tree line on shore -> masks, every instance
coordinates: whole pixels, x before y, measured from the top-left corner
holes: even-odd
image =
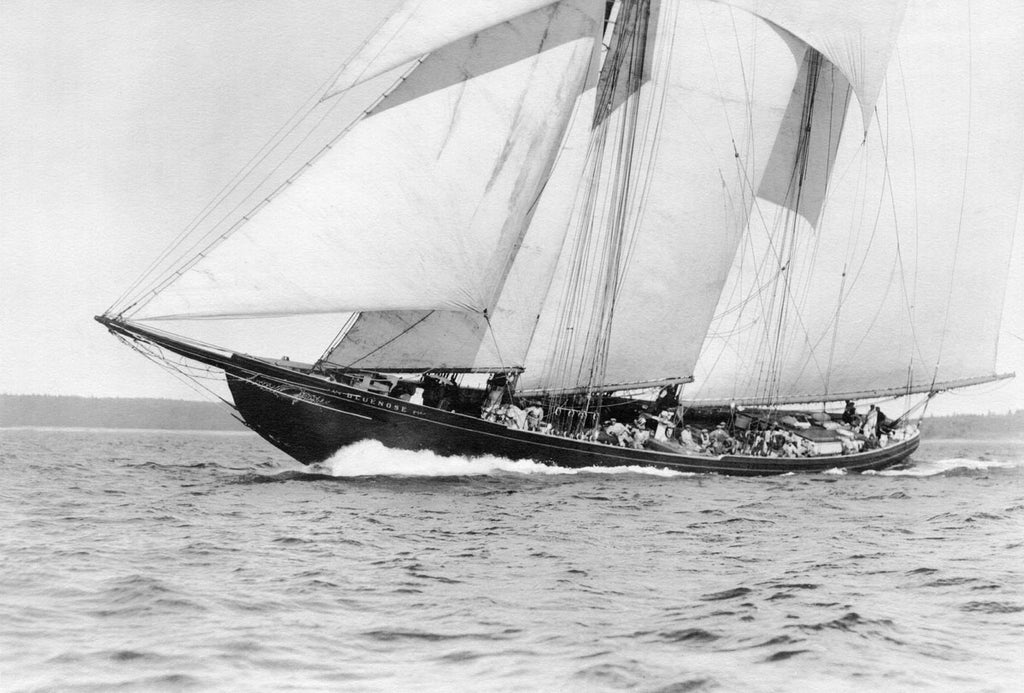
[[[244,426],[235,419],[224,405],[212,402],[137,398],[99,398],[68,396],[31,395],[0,395],[0,427],[36,426],[45,427],[130,428],[186,430],[245,430]]]
[[[947,416],[925,418],[921,424],[922,433],[928,438],[964,438],[971,439],[1024,437],[1024,408],[1002,414],[958,414]]]

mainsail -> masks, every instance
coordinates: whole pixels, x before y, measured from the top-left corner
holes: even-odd
[[[982,1],[948,6],[912,1],[886,79],[873,130],[862,144],[858,124],[846,123],[825,208],[816,230],[765,200],[759,200],[744,244],[738,254],[697,369],[697,383],[686,388],[685,398],[696,403],[770,403],[818,401],[928,391],[995,378],[995,354],[1018,201],[1024,176],[1024,100],[1002,77],[1024,71],[1024,14],[1019,7]],[[1003,17],[998,23],[977,21],[980,15]],[[827,129],[830,123],[814,122],[813,127]]]

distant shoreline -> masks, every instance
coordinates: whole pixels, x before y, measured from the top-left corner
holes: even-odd
[[[246,427],[233,417],[225,405],[212,402],[142,398],[96,398],[72,396],[22,395],[2,394],[0,398],[0,428],[29,427],[141,430],[202,431],[248,431]]]
[[[922,443],[944,443],[957,444],[978,443],[987,440],[1008,443],[1017,443],[1024,444],[1024,433],[1016,433],[1000,436],[996,435],[988,436],[964,437],[949,437],[933,435],[925,431],[922,437]]]
[[[925,418],[921,423],[921,430],[924,438],[932,440],[957,440],[974,441],[988,439],[1024,439],[1024,409],[1005,414],[969,415],[955,415]]]
[[[0,425],[0,431],[52,431],[110,433],[158,433],[181,434],[200,434],[236,436],[241,435],[256,435],[253,430],[243,427],[237,430],[219,429],[154,428],[132,428],[112,426],[74,426],[52,425]]]
[[[233,417],[225,405],[209,402],[147,398],[109,398],[49,395],[20,395],[0,394],[0,429],[29,428],[87,429],[136,431],[251,432],[243,424]],[[921,426],[924,436],[929,439],[962,440],[1024,438],[1024,409],[1004,414],[975,414],[932,417],[924,419]]]

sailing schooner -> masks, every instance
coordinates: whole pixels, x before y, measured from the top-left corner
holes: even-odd
[[[365,439],[444,454],[491,454],[571,466],[641,465],[736,474],[878,469],[907,459],[919,443],[911,409],[884,428],[852,424],[824,411],[793,411],[790,405],[925,394],[996,379],[995,350],[1008,268],[991,259],[1008,257],[1024,166],[1024,99],[999,85],[1024,67],[1018,24],[973,26],[972,6],[936,9],[916,0],[763,2],[758,0],[512,0],[456,3],[422,0],[403,3],[322,90],[319,108],[345,96],[352,87],[401,67],[399,80],[276,191],[172,250],[98,320],[133,346],[175,366],[224,371],[236,410],[248,426],[302,463],[323,461],[343,446]],[[345,313],[338,336],[313,364],[254,357],[157,328],[161,321],[240,318]],[[734,444],[699,451],[683,440],[692,426],[728,429]],[[607,429],[634,421],[633,446],[608,438]],[[801,449],[757,443],[777,436],[801,443]]]

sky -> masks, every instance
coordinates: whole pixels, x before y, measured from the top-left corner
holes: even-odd
[[[197,393],[121,344],[91,319],[105,310],[266,140],[339,66],[397,0],[302,1],[196,0],[4,0],[0,10],[0,393],[141,397],[196,398]],[[943,395],[932,408],[932,413],[1003,411],[1024,406],[1024,215],[1020,213],[999,349],[999,371],[1020,371],[1022,378]],[[340,326],[338,316],[326,316],[309,324],[285,323],[235,326],[238,350],[315,359]]]
[[[345,59],[378,22],[387,3],[365,0],[344,3],[300,1],[110,0],[82,3],[71,0],[15,0],[0,3],[0,317],[0,392],[113,396],[196,397],[195,393],[115,340],[91,318],[108,308],[195,215]],[[334,332],[317,343],[324,347]]]

